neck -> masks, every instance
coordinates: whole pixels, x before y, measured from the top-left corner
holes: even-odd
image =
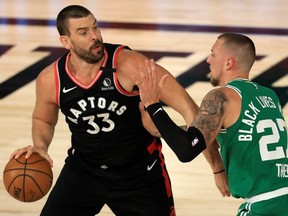
[[[70,53],[70,57],[68,61],[68,67],[70,72],[75,75],[78,74],[86,75],[93,74],[98,71],[103,64],[103,63],[105,59],[103,55],[103,57],[101,60],[96,63],[88,63],[82,59],[74,55],[71,55]]]
[[[226,86],[226,84],[235,80],[249,80],[249,78],[248,73],[235,73],[234,76],[227,77],[225,84]]]

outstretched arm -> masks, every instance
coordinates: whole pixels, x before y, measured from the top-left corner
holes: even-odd
[[[138,85],[141,99],[144,105],[147,109],[153,121],[157,127],[160,133],[170,147],[176,154],[180,161],[186,162],[192,160],[204,150],[207,144],[210,144],[215,139],[218,132],[217,131],[213,134],[214,138],[208,137],[211,135],[211,131],[209,130],[202,134],[203,126],[201,121],[202,117],[197,114],[198,118],[190,126],[187,131],[183,130],[176,125],[170,118],[161,106],[159,102],[161,93],[167,76],[163,75],[158,83],[156,77],[156,68],[153,60],[150,60],[150,62],[146,61],[146,68],[141,67],[139,68],[142,78],[141,82],[135,80],[135,83]],[[216,184],[223,196],[229,196],[230,194],[227,182],[226,172],[216,173],[224,167],[217,147],[215,151],[215,145],[208,145],[208,148],[203,153],[210,165],[215,175]],[[201,103],[203,113],[200,112],[201,115],[205,113],[205,107],[208,103]],[[210,101],[208,97],[206,101]]]
[[[189,128],[188,132],[191,133],[191,137],[187,132],[176,125],[170,118],[164,110],[159,102],[160,100],[165,81],[168,77],[168,74],[163,75],[158,83],[156,71],[156,66],[153,60],[147,61],[145,61],[146,68],[143,68],[140,64],[139,69],[141,76],[141,81],[135,80],[136,85],[139,87],[139,91],[141,100],[149,113],[152,119],[159,131],[161,135],[166,141],[169,146],[174,152],[177,156],[180,161],[184,162],[188,162],[192,160],[202,152],[206,147],[202,134],[197,129],[193,127]],[[171,99],[175,99],[171,95]]]

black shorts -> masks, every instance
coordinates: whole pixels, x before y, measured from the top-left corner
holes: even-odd
[[[68,156],[65,164],[55,185],[50,193],[46,203],[40,215],[45,216],[93,216],[99,213],[105,204],[110,208],[115,215],[120,216],[175,216],[174,203],[169,176],[167,172],[162,153],[158,151],[149,158],[143,163],[137,163],[130,166],[132,167],[123,167],[120,169],[111,169],[106,167],[102,167],[93,168],[93,172],[89,172],[89,169],[83,169],[78,163],[77,159],[72,156]]]

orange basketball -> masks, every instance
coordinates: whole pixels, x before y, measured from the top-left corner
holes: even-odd
[[[26,153],[21,155],[18,159],[11,159],[7,164],[4,170],[3,175],[3,181],[6,189],[11,196],[20,201],[25,202],[33,202],[38,200],[44,197],[49,191],[52,185],[53,179],[53,173],[50,165],[46,159],[45,159],[37,153],[33,153],[27,160],[25,158]]]

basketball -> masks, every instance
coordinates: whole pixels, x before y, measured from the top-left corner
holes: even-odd
[[[25,159],[26,152],[17,159],[14,158],[10,160],[5,167],[3,173],[3,181],[6,189],[11,196],[16,199],[23,202],[33,202],[38,200],[44,197],[49,191],[52,185],[53,179],[53,173],[50,165],[48,161],[37,153],[33,153],[28,159]]]

